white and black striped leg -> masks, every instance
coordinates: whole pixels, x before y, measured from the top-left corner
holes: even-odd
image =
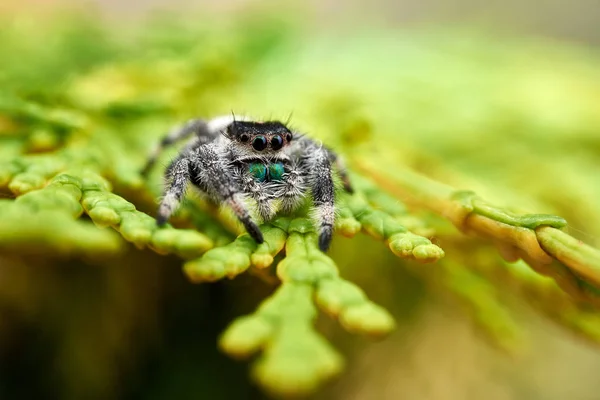
[[[255,180],[253,176],[248,174],[243,178],[244,190],[245,192],[250,194],[251,197],[256,201],[257,205],[257,211],[260,217],[263,221],[267,221],[271,220],[275,213],[272,201],[264,188]]]
[[[238,193],[228,194],[230,195],[222,201],[226,204],[231,208],[238,219],[244,226],[249,235],[259,244],[263,243],[264,239],[262,233],[259,228],[250,215],[242,200],[242,195]]]
[[[204,120],[198,119],[192,119],[183,125],[175,127],[170,131],[166,135],[155,148],[149,156],[145,166],[141,171],[142,176],[146,176],[153,166],[163,150],[168,146],[193,134],[197,134],[198,140],[194,142],[194,147],[200,145],[207,143],[214,138],[214,133],[210,131],[208,125]]]
[[[256,223],[251,217],[243,201],[243,196],[231,176],[226,162],[222,161],[217,154],[210,146],[201,146],[194,154],[195,165],[193,170],[192,181],[197,187],[208,192],[214,199],[230,207],[238,219],[244,226],[249,235],[259,244],[264,242],[262,233]]]
[[[334,190],[330,160],[325,150],[319,150],[314,157],[312,168],[311,178],[313,201],[315,209],[314,216],[317,222],[319,229],[319,247],[324,253],[328,250],[332,239],[335,215]]]
[[[277,197],[281,198],[282,205],[282,209],[285,213],[289,213],[296,209],[299,206],[303,199],[305,191],[304,183],[304,179],[299,170],[292,167],[286,174],[284,177],[284,182],[281,194]]]
[[[260,217],[264,223],[265,222],[269,221],[274,218],[275,212],[275,208],[273,204],[273,201],[269,199],[265,196],[260,196],[256,199],[257,203],[257,206]]]
[[[355,192],[354,191],[347,173],[346,166],[344,161],[342,157],[338,155],[328,148],[327,151],[330,161],[335,164],[335,165],[340,177],[345,191],[351,194]]]
[[[257,210],[260,217],[264,222],[271,220],[275,214],[275,208],[272,201],[267,194],[263,192],[253,193],[252,196],[256,200],[257,204]]]
[[[176,159],[170,164],[165,173],[165,179],[167,183],[164,194],[159,206],[156,219],[157,221],[157,225],[161,226],[165,224],[176,210],[185,194],[190,177],[190,163],[189,159],[183,156]]]

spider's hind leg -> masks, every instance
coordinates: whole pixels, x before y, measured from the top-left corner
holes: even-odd
[[[355,192],[352,186],[349,178],[344,160],[341,156],[329,149],[326,149],[330,162],[334,163],[335,165],[341,180],[345,191],[351,194]]]
[[[197,139],[192,142],[184,152],[188,151],[190,147],[195,147],[209,142],[214,139],[215,133],[209,129],[209,125],[204,120],[198,119],[192,119],[184,124],[176,127],[167,133],[150,154],[146,163],[141,172],[142,176],[146,176],[154,165],[162,152],[166,147],[171,145],[196,133]]]

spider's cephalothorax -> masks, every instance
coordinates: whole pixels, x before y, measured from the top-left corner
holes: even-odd
[[[346,191],[352,192],[349,181],[340,158],[330,150],[318,143],[289,129],[285,124],[277,121],[258,122],[226,116],[207,121],[194,119],[170,132],[149,159],[142,173],[147,173],[164,147],[192,134],[196,135],[168,167],[165,172],[166,186],[158,212],[157,221],[159,225],[166,223],[179,204],[184,195],[189,182],[217,203],[228,205],[243,224],[250,235],[259,243],[263,242],[262,234],[246,206],[245,197],[255,200],[258,217],[265,221],[271,220],[278,211],[291,212],[301,204],[305,196],[310,193],[314,208],[314,216],[319,232],[319,247],[326,252],[331,242],[335,214],[334,201],[334,187],[331,164],[335,163]]]

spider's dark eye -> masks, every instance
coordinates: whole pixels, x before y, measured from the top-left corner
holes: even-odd
[[[283,144],[283,139],[280,135],[276,135],[274,136],[273,136],[270,143],[271,143],[271,148],[274,150],[278,150],[282,148]]]
[[[242,134],[240,137],[240,141],[246,143],[244,142],[248,142],[249,138],[250,137],[246,134]]]
[[[289,132],[286,136],[286,141],[289,142],[292,140],[292,134],[290,133]]]
[[[255,137],[252,143],[252,146],[255,150],[260,151],[264,150],[267,146],[267,140],[264,136],[260,135]]]

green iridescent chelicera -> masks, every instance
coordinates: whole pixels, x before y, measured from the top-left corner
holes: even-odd
[[[269,164],[269,174],[270,180],[278,181],[282,180],[284,169],[283,163],[279,162],[277,163],[273,163]]]
[[[266,164],[258,163],[252,163],[248,165],[248,169],[250,173],[256,180],[260,182],[271,181],[278,181],[282,180],[284,172],[284,167],[282,162],[278,162],[276,163],[269,163],[267,168]]]
[[[247,166],[251,175],[253,175],[256,180],[260,182],[264,182],[266,180],[267,176],[267,169],[265,165],[261,163],[252,163]]]

